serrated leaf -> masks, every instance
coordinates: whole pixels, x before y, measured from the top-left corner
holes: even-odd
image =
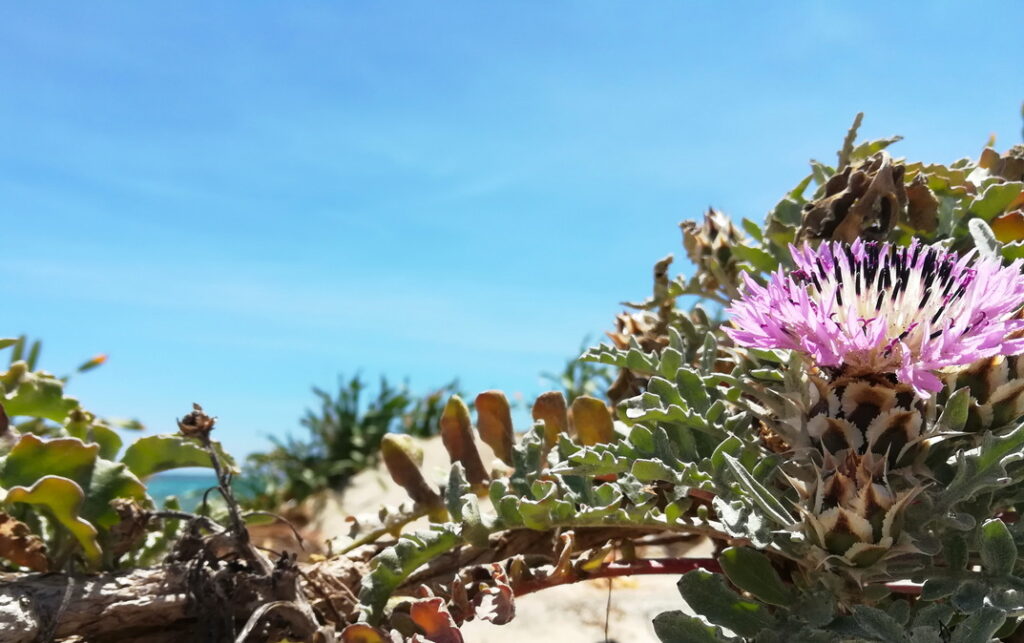
[[[1005,479],[1006,473],[1003,465],[1021,459],[1024,446],[1024,424],[1004,435],[998,436],[988,432],[983,435],[981,445],[977,452],[967,453],[961,452],[957,454],[957,464],[954,476],[936,499],[934,516],[942,515],[957,503],[968,500],[984,490],[1001,486]]]
[[[450,468],[448,484],[447,488],[444,490],[446,507],[453,520],[458,521],[462,520],[463,497],[470,493],[470,485],[465,476],[464,469],[460,462],[453,462]]]
[[[744,547],[730,547],[722,552],[718,560],[726,575],[734,585],[767,603],[784,607],[792,605],[795,599],[791,588],[784,583],[766,556],[758,551]]]
[[[438,525],[433,531],[410,534],[403,534],[395,545],[385,548],[370,561],[370,572],[363,576],[359,596],[363,619],[374,626],[380,622],[385,605],[396,588],[417,568],[462,543],[454,525]]]
[[[488,538],[490,531],[484,523],[480,512],[479,503],[476,495],[472,493],[462,495],[462,506],[460,510],[462,533],[462,537],[468,542],[473,545],[484,548],[488,547]]]
[[[1011,574],[1017,558],[1017,550],[1012,535],[1004,522],[999,519],[992,519],[985,522],[982,526],[980,534],[980,553],[983,569],[990,574],[1000,576]]]
[[[687,573],[680,579],[678,586],[680,593],[691,609],[715,625],[719,625],[745,637],[754,637],[764,628],[771,626],[775,621],[766,606],[742,597],[727,587],[720,576],[704,570],[698,569]]]
[[[734,455],[740,452],[743,447],[742,441],[734,435],[730,435],[719,443],[713,452],[709,459],[712,471],[718,472],[724,469],[727,465],[725,458],[728,455]]]
[[[792,524],[793,520],[779,500],[754,478],[739,461],[727,454],[723,454],[726,463],[735,476],[738,483],[749,493],[756,504],[764,511],[767,516],[780,525],[785,526]]]
[[[710,399],[703,378],[693,369],[686,367],[681,367],[675,374],[675,379],[680,395],[687,403],[691,407],[697,412],[702,414],[706,412],[710,405]]]
[[[633,462],[631,470],[632,475],[642,482],[663,481],[667,481],[671,482],[675,480],[676,476],[675,472],[659,460],[639,459]]]
[[[662,350],[660,356],[659,371],[665,378],[673,378],[682,366],[683,368],[683,355],[677,350],[671,347],[667,347]]]
[[[178,434],[165,434],[144,437],[137,440],[127,448],[121,460],[139,479],[145,479],[157,473],[178,468],[193,467],[211,467],[210,454],[194,439]],[[228,470],[238,473],[238,468],[233,458],[223,450],[219,443],[213,442],[221,462]]]

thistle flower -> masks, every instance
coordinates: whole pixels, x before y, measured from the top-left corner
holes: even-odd
[[[819,367],[831,367],[847,377],[893,374],[924,399],[943,387],[936,373],[992,356],[1024,353],[1024,339],[1014,334],[1024,328],[1024,321],[1014,314],[1024,302],[1024,280],[1021,276],[1022,259],[1004,267],[995,259],[973,257],[973,252],[961,256],[937,246],[922,245],[915,240],[908,247],[857,240],[851,245],[834,242],[821,244],[817,249],[789,247],[798,269],[787,273],[781,267],[764,287],[745,274],[743,295],[729,308],[734,327],[724,329],[737,344],[749,347],[790,349],[806,353]]]

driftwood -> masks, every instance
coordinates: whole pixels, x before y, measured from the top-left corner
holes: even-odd
[[[278,640],[267,633],[303,630],[303,610],[326,627],[324,632],[337,632],[356,620],[359,586],[370,559],[385,543],[363,546],[342,556],[319,562],[297,564],[287,555],[281,557],[270,573],[255,573],[230,553],[231,544],[215,535],[202,538],[200,549],[179,546],[169,563],[159,567],[76,577],[53,573],[0,575],[0,643],[32,643],[64,640],[101,643],[165,643]],[[400,594],[414,593],[418,587],[445,585],[460,571],[523,555],[540,563],[555,563],[563,542],[557,532],[517,529],[493,535],[488,547],[463,547],[441,557],[412,576],[398,589]],[[581,550],[611,541],[653,535],[650,530],[611,528],[580,529],[574,541]],[[210,560],[226,556],[236,563],[211,567]],[[317,635],[317,630],[308,630],[308,640],[332,640]],[[556,579],[560,584],[580,579],[567,577]],[[673,540],[693,540],[693,536],[675,536]],[[267,609],[285,603],[292,609]],[[539,577],[533,584],[554,584]],[[609,569],[605,575],[619,575],[621,570]],[[639,568],[628,573],[653,573]]]
[[[119,641],[168,641],[187,632],[196,621],[189,616],[184,573],[169,566],[89,577],[73,578],[60,574],[6,575],[0,581],[0,641],[7,643],[33,643],[37,641],[56,640],[77,636],[87,639]]]
[[[204,625],[204,606],[194,599],[188,566],[177,563],[160,567],[88,576],[72,577],[62,574],[7,574],[0,577],[0,643],[35,643],[42,641],[78,640],[117,643],[149,643],[201,641],[210,628]],[[328,561],[298,566],[302,581],[303,594],[311,600],[321,601],[329,597],[335,606],[350,604],[365,568],[364,555],[357,553],[355,558],[339,558]],[[242,600],[236,615],[244,624],[252,610],[250,600]],[[239,595],[262,592],[239,586]],[[246,579],[237,577],[240,586]]]

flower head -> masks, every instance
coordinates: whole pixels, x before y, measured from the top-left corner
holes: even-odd
[[[997,260],[964,255],[913,241],[908,247],[857,240],[851,245],[835,242],[819,244],[818,249],[789,247],[798,269],[786,273],[781,267],[763,287],[746,274],[744,292],[729,309],[734,327],[724,329],[736,343],[747,347],[793,349],[809,355],[819,366],[840,367],[849,375],[892,373],[924,397],[943,388],[936,372],[1000,354],[1024,354],[1024,339],[1013,335],[1024,328],[1024,320],[1015,314],[1024,302],[1024,278],[1021,274],[1021,259],[1003,267]]]

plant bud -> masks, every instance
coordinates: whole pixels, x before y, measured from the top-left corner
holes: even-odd
[[[512,465],[512,453],[514,432],[509,404],[504,392],[494,390],[481,393],[476,397],[477,428],[482,440],[492,449],[495,455],[506,464]]]

